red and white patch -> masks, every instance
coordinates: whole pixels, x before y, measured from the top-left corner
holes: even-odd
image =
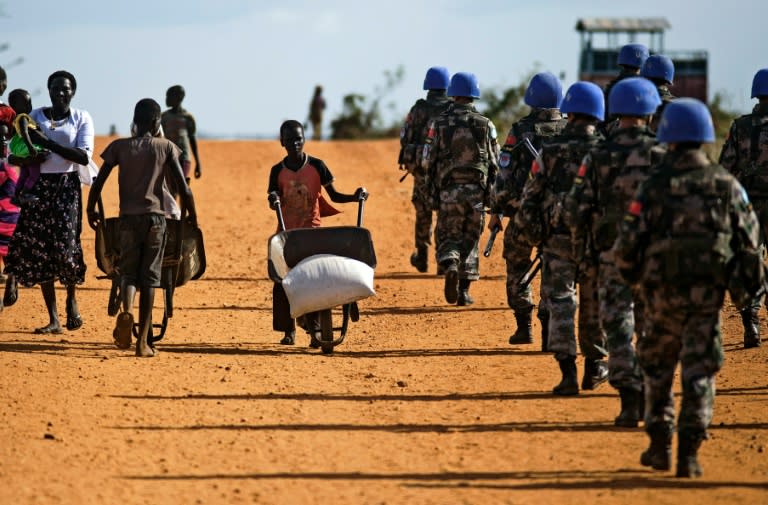
[[[637,216],[635,217],[640,216],[643,207],[642,203],[637,200],[633,200],[630,204],[628,208],[628,212],[630,215]]]
[[[587,167],[585,164],[581,164],[578,170],[577,175],[578,177],[582,177],[582,178],[586,175],[587,171]]]
[[[517,137],[510,133],[507,137],[505,141],[505,145],[509,145],[512,146],[516,144],[517,142]]]

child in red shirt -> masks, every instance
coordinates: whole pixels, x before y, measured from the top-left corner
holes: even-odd
[[[321,217],[333,215],[339,212],[326,202],[320,191],[324,187],[333,202],[342,203],[355,202],[364,192],[363,188],[358,188],[354,194],[339,193],[333,185],[334,178],[324,162],[303,152],[305,140],[303,124],[294,120],[287,120],[280,126],[280,144],[286,149],[287,155],[281,162],[273,166],[270,173],[268,192],[279,195],[286,229],[320,227]],[[273,289],[273,330],[285,332],[280,344],[293,345],[295,341],[295,321],[291,318],[289,302],[281,284],[275,283]],[[318,335],[320,330],[316,313],[310,313],[303,316],[304,326],[311,338],[310,346],[319,347]]]

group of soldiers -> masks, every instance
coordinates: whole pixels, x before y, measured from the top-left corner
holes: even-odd
[[[449,74],[444,67],[430,67],[423,82],[428,94],[411,108],[401,133],[400,168],[414,176],[413,203],[416,210],[415,250],[409,261],[419,272],[427,272],[433,210],[437,212],[435,244],[438,273],[444,275],[444,297],[449,304],[470,305],[469,285],[479,278],[479,242],[489,210],[492,236],[503,229],[507,300],[518,324],[509,344],[532,344],[533,300],[529,281],[540,258],[541,286],[537,314],[542,326],[542,350],[554,353],[563,378],[553,389],[554,395],[574,395],[608,381],[619,393],[621,408],[614,425],[635,428],[641,419],[651,442],[640,463],[661,471],[671,468],[671,446],[675,420],[672,383],[678,361],[682,368],[682,402],[678,422],[677,477],[698,477],[702,472],[696,456],[712,417],[715,375],[724,362],[719,320],[726,290],[743,315],[745,348],[760,345],[758,313],[765,284],[764,254],[768,206],[768,68],[754,76],[752,96],[761,100],[752,113],[735,120],[716,165],[701,148],[715,141],[714,125],[706,104],[691,98],[674,98],[669,90],[674,78],[674,64],[664,55],[650,55],[642,44],[626,44],[619,53],[620,74],[603,89],[591,82],[575,82],[564,95],[559,79],[546,71],[533,76],[523,99],[532,111],[512,126],[501,148],[493,122],[478,112],[472,103],[481,96],[477,80],[472,73]],[[584,374],[578,385],[576,335],[584,361]]]

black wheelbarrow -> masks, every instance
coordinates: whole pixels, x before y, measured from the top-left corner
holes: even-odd
[[[313,284],[309,281],[309,288],[317,306],[311,312],[317,313],[320,332],[319,344],[323,353],[329,354],[345,340],[350,320],[354,322],[359,321],[359,312],[357,300],[373,294],[372,287],[373,270],[376,266],[376,257],[370,231],[362,227],[363,212],[364,204],[367,194],[363,193],[358,201],[357,225],[311,228],[285,229],[279,197],[273,193],[269,196],[277,215],[280,231],[268,238],[268,275],[272,281],[283,284],[290,300],[290,294],[284,281],[289,280],[293,267],[301,267],[312,261],[322,261],[336,257],[350,259],[356,262],[346,262],[353,270],[357,262],[364,264],[362,270],[367,269],[370,273],[370,293],[354,296],[354,300],[339,304],[337,295],[332,293],[334,286],[328,284],[328,279],[320,279]],[[334,317],[338,320],[338,314],[334,316],[334,308],[341,308],[340,326],[334,326]],[[303,315],[293,313],[296,306],[291,306],[292,317]]]
[[[173,317],[173,297],[175,290],[190,281],[198,279],[204,274],[206,267],[206,259],[202,231],[188,220],[186,209],[182,204],[180,220],[166,217],[166,242],[161,271],[161,288],[163,292],[163,315],[161,324],[152,324],[152,333],[148,339],[151,344],[164,338],[169,318]],[[120,311],[121,301],[120,276],[119,268],[120,256],[119,217],[102,219],[96,230],[96,242],[95,251],[97,266],[105,275],[96,278],[112,280],[107,307],[108,315],[115,316]],[[98,210],[101,216],[105,215],[102,201],[100,197],[98,201]],[[137,321],[132,330],[134,337],[138,338],[139,325]]]

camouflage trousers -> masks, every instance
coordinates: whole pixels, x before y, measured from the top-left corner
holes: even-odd
[[[457,260],[459,265],[459,275],[461,279],[475,280],[479,279],[479,261],[478,246],[485,220],[483,209],[484,189],[478,184],[448,185],[440,190],[440,200],[437,218],[436,234],[439,238],[437,246],[437,262],[442,263],[449,260]]]
[[[623,281],[612,259],[612,251],[601,252],[598,276],[599,289],[598,287],[600,325],[606,337],[607,348],[608,352],[609,382],[615,389],[630,389],[636,391],[641,391],[643,380],[632,339],[635,332],[635,320],[640,327],[643,316],[635,311],[632,288]]]
[[[722,368],[723,354],[720,325],[720,312],[725,292],[708,285],[691,288],[685,298],[676,292],[657,291],[643,294],[647,308],[648,322],[645,335],[638,341],[637,350],[638,358],[644,374],[646,407],[645,425],[663,424],[673,428],[675,415],[672,386],[678,360],[681,365],[682,394],[681,409],[678,419],[678,431],[692,433],[704,433],[711,422],[715,392],[715,374]]]
[[[542,256],[543,262],[541,284],[542,304],[549,310],[549,336],[548,349],[555,354],[558,360],[577,355],[576,342],[575,319],[577,306],[579,308],[578,333],[579,348],[586,359],[595,360],[604,358],[605,339],[599,324],[599,311],[597,287],[597,270],[596,266],[584,271],[579,272],[579,265],[574,261],[570,235],[556,234],[549,237],[542,246]],[[577,303],[576,285],[577,273],[579,274],[579,303]]]
[[[519,239],[519,232],[514,223],[514,216],[510,216],[504,231],[503,254],[506,264],[506,291],[508,306],[516,312],[528,312],[534,307],[530,284],[522,287],[520,281],[530,266],[532,260],[531,256],[533,248]]]
[[[429,199],[425,175],[419,170],[413,169],[411,172],[413,179],[413,190],[411,200],[416,212],[415,221],[415,246],[417,249],[422,248],[428,248],[431,243],[433,212]]]

